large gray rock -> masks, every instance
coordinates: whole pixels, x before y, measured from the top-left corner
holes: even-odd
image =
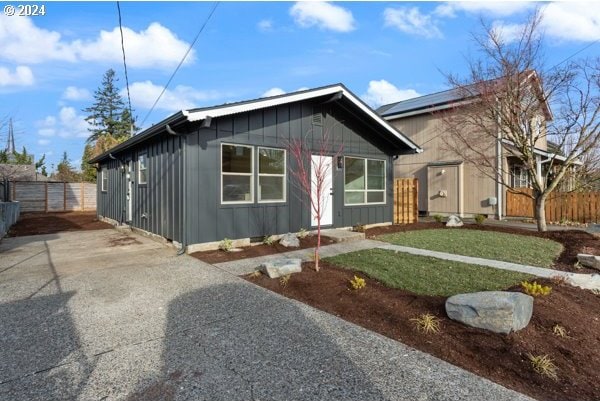
[[[589,254],[578,254],[577,257],[578,260],[581,265],[587,267],[592,268],[598,270],[600,270],[600,256],[597,256]]]
[[[266,262],[261,265],[261,269],[271,278],[276,278],[288,275],[288,274],[297,273],[302,271],[301,265],[303,261],[299,258],[284,258],[282,259],[277,259],[272,261]]]
[[[299,238],[298,240],[297,234],[291,233],[287,233],[280,239],[279,243],[284,246],[287,247],[299,247],[300,245]]]
[[[463,323],[470,326],[484,329],[499,333],[508,333],[525,328],[528,324],[531,318],[533,310],[533,297],[519,292],[487,291],[483,292],[460,294],[448,298],[445,305],[447,315],[452,319]]]
[[[446,225],[448,227],[459,227],[463,226],[463,223],[459,216],[454,215],[450,215],[447,220]]]

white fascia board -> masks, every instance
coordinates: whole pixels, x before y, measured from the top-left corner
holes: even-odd
[[[377,122],[390,133],[403,142],[417,153],[424,151],[402,135],[380,116],[372,110],[342,86],[337,85],[331,87],[298,93],[294,93],[287,95],[241,104],[197,111],[182,110],[182,114],[191,122],[203,120],[208,117],[214,118],[229,115],[251,111],[259,109],[277,106],[284,104],[306,100],[322,96],[331,95],[341,92],[348,99],[359,108]]]

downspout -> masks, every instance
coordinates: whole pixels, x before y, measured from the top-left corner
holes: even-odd
[[[186,198],[184,194],[186,184],[186,154],[185,150],[186,146],[184,141],[180,139],[181,158],[182,174],[182,185],[180,185],[180,191],[182,202],[182,208],[181,241],[181,247],[177,252],[177,256],[180,256],[186,253],[187,243],[187,231],[185,225],[187,223]],[[175,131],[171,128],[169,124],[166,124],[165,128],[168,134],[180,137],[183,137],[183,134]]]
[[[497,122],[497,141],[496,146],[497,162],[497,178],[496,176],[497,186],[496,190],[497,192],[497,219],[502,221],[503,213],[503,191],[502,184],[503,180],[502,173],[503,175],[502,144],[501,115],[499,111],[498,113]],[[498,107],[501,107],[498,101],[497,99]]]

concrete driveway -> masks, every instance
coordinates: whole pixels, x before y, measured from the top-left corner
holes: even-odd
[[[523,400],[527,398],[406,346],[304,305],[281,297],[188,256],[176,256],[174,251],[146,238],[113,230],[101,230],[3,239],[0,243],[0,400],[361,400]]]

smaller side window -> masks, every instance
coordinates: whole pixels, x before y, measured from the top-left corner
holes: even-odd
[[[138,157],[138,184],[146,184],[147,182],[147,161],[146,154],[140,154]]]
[[[106,168],[102,168],[101,171],[101,190],[102,192],[106,192],[108,187],[108,177],[107,170]]]

